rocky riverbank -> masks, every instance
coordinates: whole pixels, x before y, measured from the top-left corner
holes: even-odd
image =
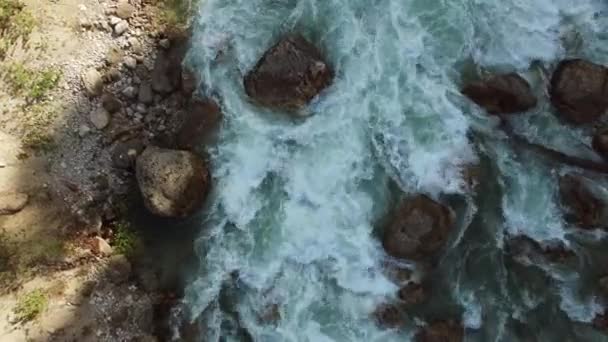
[[[12,9],[4,24],[22,28],[16,37],[2,36],[2,44],[9,43],[0,63],[4,83],[1,87],[0,150],[0,268],[2,315],[9,318],[0,325],[0,339],[15,341],[150,341],[166,339],[170,309],[177,300],[180,292],[181,267],[188,263],[189,253],[172,253],[177,266],[155,261],[162,248],[154,243],[154,233],[174,222],[134,219],[140,203],[163,210],[171,217],[192,213],[203,205],[204,192],[194,194],[184,168],[176,169],[167,184],[158,179],[158,167],[140,162],[136,171],[136,159],[145,149],[144,158],[155,158],[148,145],[166,149],[191,148],[220,120],[219,109],[210,99],[198,99],[194,93],[197,82],[181,65],[188,45],[188,21],[195,5],[188,1],[160,2],[134,0],[82,1],[63,0],[52,2],[2,0],[2,7]],[[168,238],[165,245],[190,250],[194,237],[192,231]],[[194,172],[207,167],[202,154],[194,151],[183,162],[196,161]],[[141,199],[136,178],[148,185]],[[184,191],[196,197],[190,204],[184,202]],[[169,196],[160,203],[155,196],[162,193]],[[174,186],[170,192],[163,192],[168,185]],[[184,183],[173,182],[184,178]]]

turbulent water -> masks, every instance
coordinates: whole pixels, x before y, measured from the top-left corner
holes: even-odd
[[[530,81],[541,100],[535,111],[511,118],[515,130],[530,140],[578,156],[596,158],[590,150],[588,132],[563,125],[553,116],[545,94],[546,72],[564,57],[586,57],[598,63],[608,63],[608,3],[603,0],[211,0],[201,2],[194,25],[193,40],[187,62],[202,76],[200,92],[221,102],[224,120],[217,143],[210,148],[215,188],[201,222],[201,234],[196,244],[200,267],[187,291],[185,302],[192,319],[198,317],[205,327],[201,340],[208,341],[354,341],[408,341],[420,326],[433,319],[455,319],[464,322],[467,341],[608,341],[587,324],[604,306],[593,285],[608,257],[605,239],[600,233],[581,234],[563,221],[556,195],[556,179],[570,168],[553,164],[537,155],[515,147],[496,128],[497,122],[459,95],[461,84],[481,71],[517,71]],[[382,271],[388,259],[377,237],[384,219],[403,193],[424,193],[447,202],[456,210],[459,225],[432,277],[430,303],[410,310],[408,328],[396,331],[379,328],[370,315],[379,304],[395,299],[397,288]],[[282,34],[298,32],[317,45],[336,72],[334,83],[306,108],[308,119],[297,119],[256,106],[246,96],[241,79]],[[576,251],[579,257],[572,266],[513,259],[504,250],[506,235],[525,234],[544,244],[562,241]],[[482,175],[477,197],[467,192],[462,168],[474,164],[481,165]],[[275,303],[282,318],[275,324],[261,324],[260,317],[270,312]],[[591,174],[596,183],[606,187],[606,179]]]

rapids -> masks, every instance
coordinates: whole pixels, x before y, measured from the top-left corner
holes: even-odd
[[[608,257],[604,235],[577,233],[563,221],[555,196],[557,176],[570,168],[553,164],[534,153],[515,148],[496,126],[497,122],[458,93],[462,82],[480,69],[495,71],[517,71],[529,80],[541,101],[534,111],[511,118],[515,130],[533,141],[572,154],[593,158],[585,131],[563,125],[552,114],[544,92],[546,71],[564,57],[585,57],[608,64],[608,2],[596,0],[202,0],[193,28],[193,39],[187,62],[203,80],[198,91],[221,102],[224,118],[218,141],[209,149],[215,188],[200,222],[201,231],[195,247],[201,265],[187,289],[184,304],[192,319],[198,318],[204,327],[202,341],[344,341],[407,341],[416,333],[416,326],[434,318],[457,318],[466,326],[466,341],[599,341],[608,339],[587,325],[604,306],[591,286]],[[431,279],[431,302],[409,312],[411,324],[403,331],[381,330],[370,316],[378,304],[394,298],[397,289],[381,270],[387,259],[378,238],[378,228],[403,193],[422,193],[448,201],[457,212],[459,226]],[[308,106],[308,118],[298,120],[254,105],[246,96],[241,79],[282,34],[298,31],[319,47],[337,74],[332,85]],[[561,266],[514,260],[504,252],[505,235],[525,234],[542,243],[562,241],[578,253],[577,265]],[[481,166],[481,184],[476,196],[468,194],[461,168],[476,163]],[[258,322],[274,303],[278,305],[281,318],[276,326]],[[606,187],[608,182],[599,176],[590,175]]]

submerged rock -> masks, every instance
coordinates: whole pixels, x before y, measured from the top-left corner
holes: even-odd
[[[428,297],[427,292],[423,285],[416,283],[412,282],[404,286],[399,290],[398,295],[399,299],[404,303],[410,305],[420,304],[426,301]]]
[[[462,89],[462,93],[491,114],[506,114],[526,111],[535,107],[537,103],[537,101],[528,82],[516,73],[511,73],[502,75],[494,75],[483,80],[471,83],[466,86]]]
[[[397,306],[389,304],[382,304],[374,311],[373,315],[378,325],[384,328],[393,329],[401,328],[407,324],[407,318],[404,312]]]
[[[203,160],[195,154],[185,151],[172,150],[153,147],[149,147],[137,158],[136,167],[136,176],[140,190],[143,196],[145,206],[154,214],[165,217],[185,217],[195,212],[202,204],[208,192],[210,185],[210,177],[209,172]]]
[[[303,107],[321,91],[329,85],[333,78],[333,72],[329,66],[323,59],[318,49],[300,35],[291,35],[282,39],[264,54],[252,71],[247,74],[244,80],[245,89],[248,95],[263,105],[271,107],[294,110]]]
[[[547,261],[557,263],[564,263],[576,257],[576,253],[559,242],[543,246],[538,242],[524,235],[520,235],[510,238],[507,242],[507,251],[512,255],[519,258],[523,257],[533,262],[538,259],[535,257],[540,257]]]
[[[606,160],[608,160],[608,126],[598,131],[594,136],[592,142],[592,147],[600,156]]]
[[[447,321],[436,321],[428,325],[416,334],[415,341],[418,342],[461,342],[464,338],[464,329],[461,324],[451,320]]]
[[[605,113],[608,108],[608,88],[606,85],[608,81],[608,69],[603,66],[579,59],[565,60],[560,63],[552,76],[550,90],[551,102],[556,108],[560,116],[570,123],[577,124],[583,124],[592,122],[598,119]]]
[[[192,148],[209,137],[211,132],[217,128],[222,117],[222,114],[219,106],[213,100],[208,98],[204,99],[195,98],[191,102],[184,121],[181,126],[177,134],[177,143],[180,148],[188,149]]]
[[[606,214],[607,206],[606,202],[602,199],[591,189],[586,181],[582,177],[572,174],[563,175],[559,180],[559,191],[560,199],[566,213],[566,219],[570,222],[575,224],[581,228],[586,229],[592,229],[606,227]]]
[[[445,244],[454,225],[454,218],[450,209],[436,202],[424,195],[418,195],[418,196],[405,200],[398,209],[392,221],[384,231],[383,242],[384,248],[388,254],[396,258],[419,259],[423,259],[434,256]]]

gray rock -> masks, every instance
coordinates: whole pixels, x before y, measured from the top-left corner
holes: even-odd
[[[100,107],[90,113],[90,120],[94,127],[100,130],[104,129],[109,124],[110,120],[110,116],[107,110],[103,107]]]
[[[127,86],[122,92],[122,94],[128,98],[133,99],[138,94],[138,90],[135,87],[131,86]]]
[[[130,4],[126,0],[122,0],[118,2],[116,9],[116,14],[119,18],[124,19],[128,19],[133,15],[135,11],[135,7]]]
[[[23,209],[27,204],[29,200],[29,197],[26,193],[12,192],[10,193],[0,193],[0,215],[11,215],[17,213]]]
[[[165,217],[187,217],[200,208],[208,193],[210,185],[210,175],[204,161],[195,154],[185,151],[172,150],[153,147],[148,147],[138,158],[136,164],[136,178],[147,209],[154,214]]]
[[[101,74],[95,69],[90,69],[85,72],[83,76],[82,75],[83,84],[88,95],[92,97],[100,95],[102,91],[103,87],[103,80]]]
[[[118,112],[122,107],[122,102],[114,95],[109,93],[102,95],[102,105],[108,112],[112,114]]]
[[[130,56],[126,56],[123,62],[127,68],[131,69],[132,71],[137,65],[137,60],[134,58]]]
[[[141,114],[146,114],[147,110],[147,107],[142,103],[138,103],[136,107],[136,111]]]
[[[134,37],[130,37],[128,40],[130,46],[133,53],[137,54],[141,54],[143,52],[143,48],[142,44],[138,39]]]
[[[106,83],[111,83],[116,82],[120,80],[122,76],[119,70],[115,68],[110,68],[106,73],[103,78]]]
[[[148,105],[152,103],[154,99],[154,95],[153,93],[151,84],[149,82],[145,82],[140,86],[139,90],[138,99],[141,103]]]
[[[129,26],[127,22],[125,21],[121,21],[114,27],[114,31],[116,35],[120,36],[126,32],[128,30]]]
[[[80,137],[84,137],[89,134],[91,130],[88,126],[84,125],[81,125],[78,130],[78,133]]]

